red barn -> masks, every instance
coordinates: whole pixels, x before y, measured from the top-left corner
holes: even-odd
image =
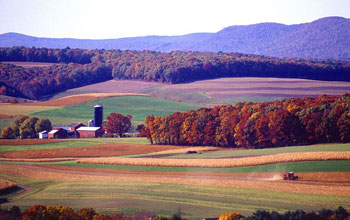
[[[49,132],[48,135],[48,139],[60,139],[67,138],[68,134],[67,130],[66,130],[62,128],[57,128],[59,129],[55,129]]]
[[[101,137],[103,134],[103,129],[100,127],[81,127],[76,130],[77,131],[80,138],[90,138]]]

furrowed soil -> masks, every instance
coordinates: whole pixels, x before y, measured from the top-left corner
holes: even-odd
[[[0,157],[6,158],[10,158],[19,159],[19,158],[26,159],[54,158],[77,157],[95,157],[116,156],[142,154],[152,153],[169,150],[183,149],[183,147],[174,146],[166,145],[157,145],[151,146],[147,145],[127,144],[103,144],[99,145],[90,146],[82,147],[66,148],[52,149],[30,150],[16,151],[12,152],[0,153]]]

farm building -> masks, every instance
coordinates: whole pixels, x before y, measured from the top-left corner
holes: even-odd
[[[78,135],[81,138],[90,138],[101,137],[103,134],[103,129],[100,127],[81,127],[77,129]]]
[[[49,132],[45,130],[41,132],[39,132],[39,139],[48,139],[48,134]]]
[[[73,132],[72,137],[78,138],[79,136],[77,130],[78,128],[82,127],[86,127],[83,123],[79,122],[75,123],[73,123],[68,126],[69,127],[71,132]]]
[[[75,131],[79,128],[81,127],[85,127],[85,125],[83,123],[79,122],[75,123],[73,123],[68,126],[69,128],[70,126],[71,131]]]
[[[55,129],[49,132],[48,135],[48,139],[61,139],[66,138],[68,137],[68,133],[66,129],[60,128],[56,129]]]

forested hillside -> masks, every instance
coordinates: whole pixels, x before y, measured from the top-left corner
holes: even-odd
[[[286,57],[297,57],[323,59],[331,59],[350,60],[350,19],[339,17],[325,17],[309,23],[291,25],[287,25],[276,23],[263,23],[248,25],[236,25],[225,28],[215,33],[198,33],[176,36],[157,36],[135,37],[115,39],[94,40],[78,39],[56,38],[40,38],[14,33],[9,33],[0,35],[0,47],[7,47],[18,46],[33,47],[64,48],[68,46],[73,48],[96,49],[149,50],[164,52],[178,51],[227,52],[234,52],[270,56],[283,58]]]
[[[350,94],[346,94],[341,97],[335,97],[321,96],[317,98],[292,98],[279,101],[256,103],[238,103],[234,105],[219,106],[212,108],[203,108],[186,112],[177,112],[171,115],[160,117],[148,116],[145,121],[147,127],[143,131],[148,137],[152,143],[160,144],[183,145],[194,145],[215,146],[245,148],[261,148],[323,143],[329,143],[350,142]]]
[[[150,51],[91,50],[73,49],[68,48],[59,49],[14,47],[12,48],[0,48],[0,61],[24,61],[57,63],[57,65],[27,68],[4,63],[0,63],[0,72],[1,94],[5,95],[18,94],[24,98],[37,99],[45,95],[81,86],[104,81],[114,78],[162,82],[163,83],[181,83],[199,80],[226,77],[270,77],[311,79],[337,81],[350,81],[350,62],[344,61],[320,60],[292,59],[283,59],[236,53],[183,52],[177,51],[169,53],[165,53]]]

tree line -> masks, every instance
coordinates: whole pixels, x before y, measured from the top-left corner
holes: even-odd
[[[149,115],[145,120],[145,126],[142,133],[145,134],[152,144],[188,145],[195,146],[199,145],[241,148],[262,148],[287,146],[308,144],[327,143],[350,142],[350,94],[345,94],[340,97],[328,96],[324,95],[314,98],[309,97],[301,98],[292,98],[269,102],[251,103],[253,102],[243,102],[232,105],[217,106],[213,108],[203,108],[186,112],[177,112],[167,116],[156,117]]]
[[[35,205],[28,209],[21,211],[18,206],[14,206],[7,208],[0,208],[0,219],[25,220],[34,220],[43,219],[58,220],[62,219],[77,220],[185,220],[181,211],[174,213],[171,217],[161,216],[151,212],[142,212],[136,213],[132,216],[127,216],[122,213],[106,214],[98,214],[93,208],[84,208],[77,210],[75,210],[68,206],[57,205],[53,206]],[[322,209],[316,212],[312,211],[308,212],[301,210],[289,211],[282,213],[274,211],[258,210],[246,217],[238,213],[233,212],[221,214],[218,220],[291,220],[289,219],[298,220],[345,220],[350,218],[350,214],[346,209],[340,206],[336,210],[326,209]]]
[[[48,132],[52,130],[52,125],[49,119],[40,119],[36,117],[31,117],[27,116],[19,115],[12,122],[12,127],[8,126],[2,129],[1,134],[1,138],[6,139],[11,139],[18,138],[22,139],[33,138],[38,138],[40,132],[44,131],[48,131]]]
[[[110,50],[88,50],[67,48],[63,49],[13,47],[11,48],[0,48],[0,61],[25,61],[58,63],[50,66],[26,68],[9,64],[0,63],[0,91],[2,95],[13,95],[31,99],[38,99],[43,96],[68,89],[113,79],[134,79],[148,81],[154,81],[166,83],[179,83],[223,77],[266,77],[299,78],[322,80],[350,81],[350,62],[344,61],[305,59],[290,58],[284,59],[237,53],[186,52],[177,51],[166,53],[152,51]]]

